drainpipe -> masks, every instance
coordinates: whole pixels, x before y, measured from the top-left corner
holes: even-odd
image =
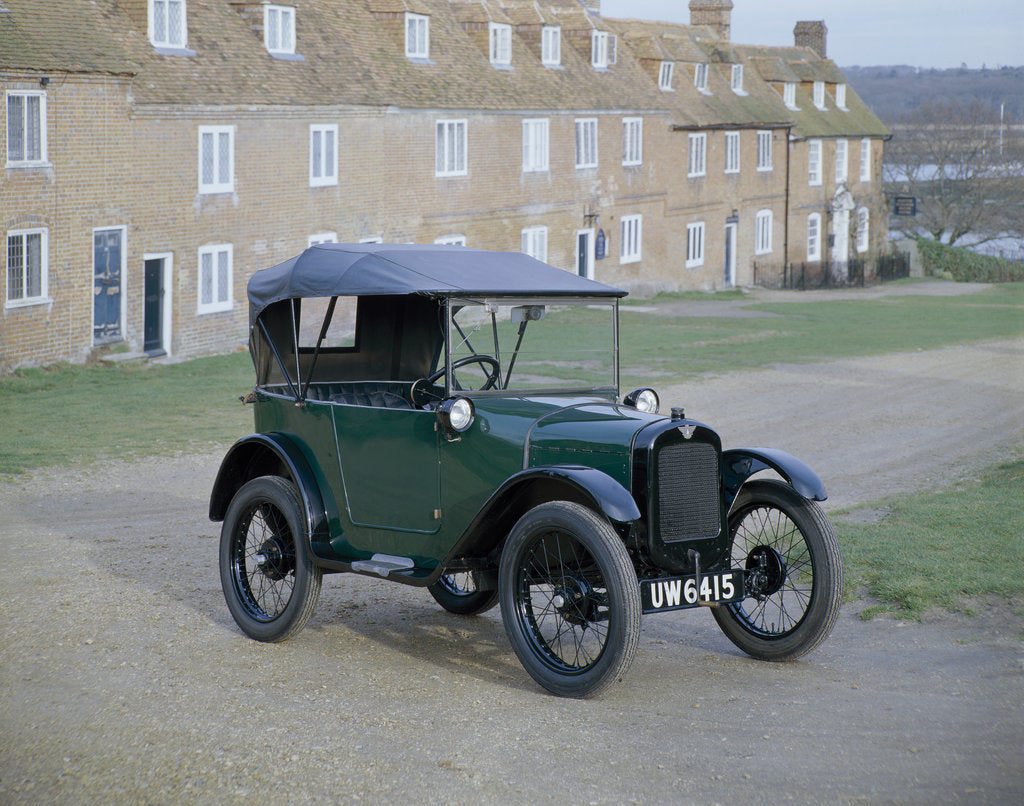
[[[783,262],[784,270],[788,263],[788,250],[790,219],[790,212],[791,150],[792,146],[791,135],[791,128],[787,127],[786,132],[787,148],[786,152],[785,207],[785,213],[783,249]]]

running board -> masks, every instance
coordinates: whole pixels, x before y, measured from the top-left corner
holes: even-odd
[[[352,562],[351,567],[353,571],[376,574],[383,578],[396,571],[410,571],[416,566],[411,558],[401,557],[383,554],[375,554],[368,560],[361,560]]]

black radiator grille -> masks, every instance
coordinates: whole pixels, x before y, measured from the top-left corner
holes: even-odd
[[[656,453],[657,514],[655,519],[662,540],[666,542],[714,537],[720,533],[719,467],[717,451],[712,444],[698,442],[669,443]]]

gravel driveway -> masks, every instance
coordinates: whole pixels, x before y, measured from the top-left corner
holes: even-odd
[[[1020,605],[991,604],[974,618],[937,614],[920,624],[857,619],[858,603],[847,605],[830,640],[797,663],[765,664],[740,655],[704,610],[646,617],[635,663],[625,679],[596,701],[572,701],[549,697],[533,684],[509,648],[497,611],[468,620],[444,613],[424,591],[353,576],[327,576],[317,613],[303,633],[284,645],[262,645],[242,637],[225,609],[217,572],[217,526],[206,519],[207,498],[222,452],[46,470],[0,484],[0,541],[7,571],[0,614],[0,804],[356,803],[691,804],[827,803],[1018,804],[1024,800],[1024,650]],[[731,374],[663,391],[662,400],[718,427],[726,445],[765,444],[790,450],[821,472],[831,495],[826,510],[861,505],[893,492],[943,485],[1024,450],[1024,339]]]

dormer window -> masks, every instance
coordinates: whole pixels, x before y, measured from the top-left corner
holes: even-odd
[[[844,82],[836,85],[836,96],[835,94],[836,106],[843,111],[848,111],[846,101],[846,94],[847,86]]]
[[[186,4],[185,0],[149,0],[149,38],[154,46],[185,49],[187,41]]]
[[[825,84],[821,81],[815,81],[813,84],[813,103],[816,108],[822,111],[826,111],[825,100]]]
[[[429,16],[406,12],[405,17],[405,55],[411,59],[429,59]]]
[[[603,31],[592,31],[592,66],[598,69],[605,69],[611,65],[616,64],[617,60],[617,43],[616,36]]]
[[[264,41],[268,52],[272,54],[295,54],[295,9],[291,7],[274,5],[267,5],[264,10]]]
[[[785,106],[790,110],[799,111],[799,110],[796,104],[796,84],[792,82],[788,82],[784,84],[783,91],[783,98]]]
[[[560,66],[560,53],[561,31],[560,26],[543,26],[542,31],[542,63],[546,66]]]
[[[672,91],[672,79],[674,66],[674,62],[661,62],[659,76],[659,88],[664,91]]]
[[[739,95],[744,95],[746,94],[743,88],[743,65],[739,64],[733,64],[731,67],[731,88],[733,92]]]
[[[708,66],[705,62],[700,64],[695,65],[694,80],[695,87],[702,93],[707,93]]]
[[[511,25],[491,22],[489,26],[490,52],[490,61],[492,65],[501,66],[511,65]]]

